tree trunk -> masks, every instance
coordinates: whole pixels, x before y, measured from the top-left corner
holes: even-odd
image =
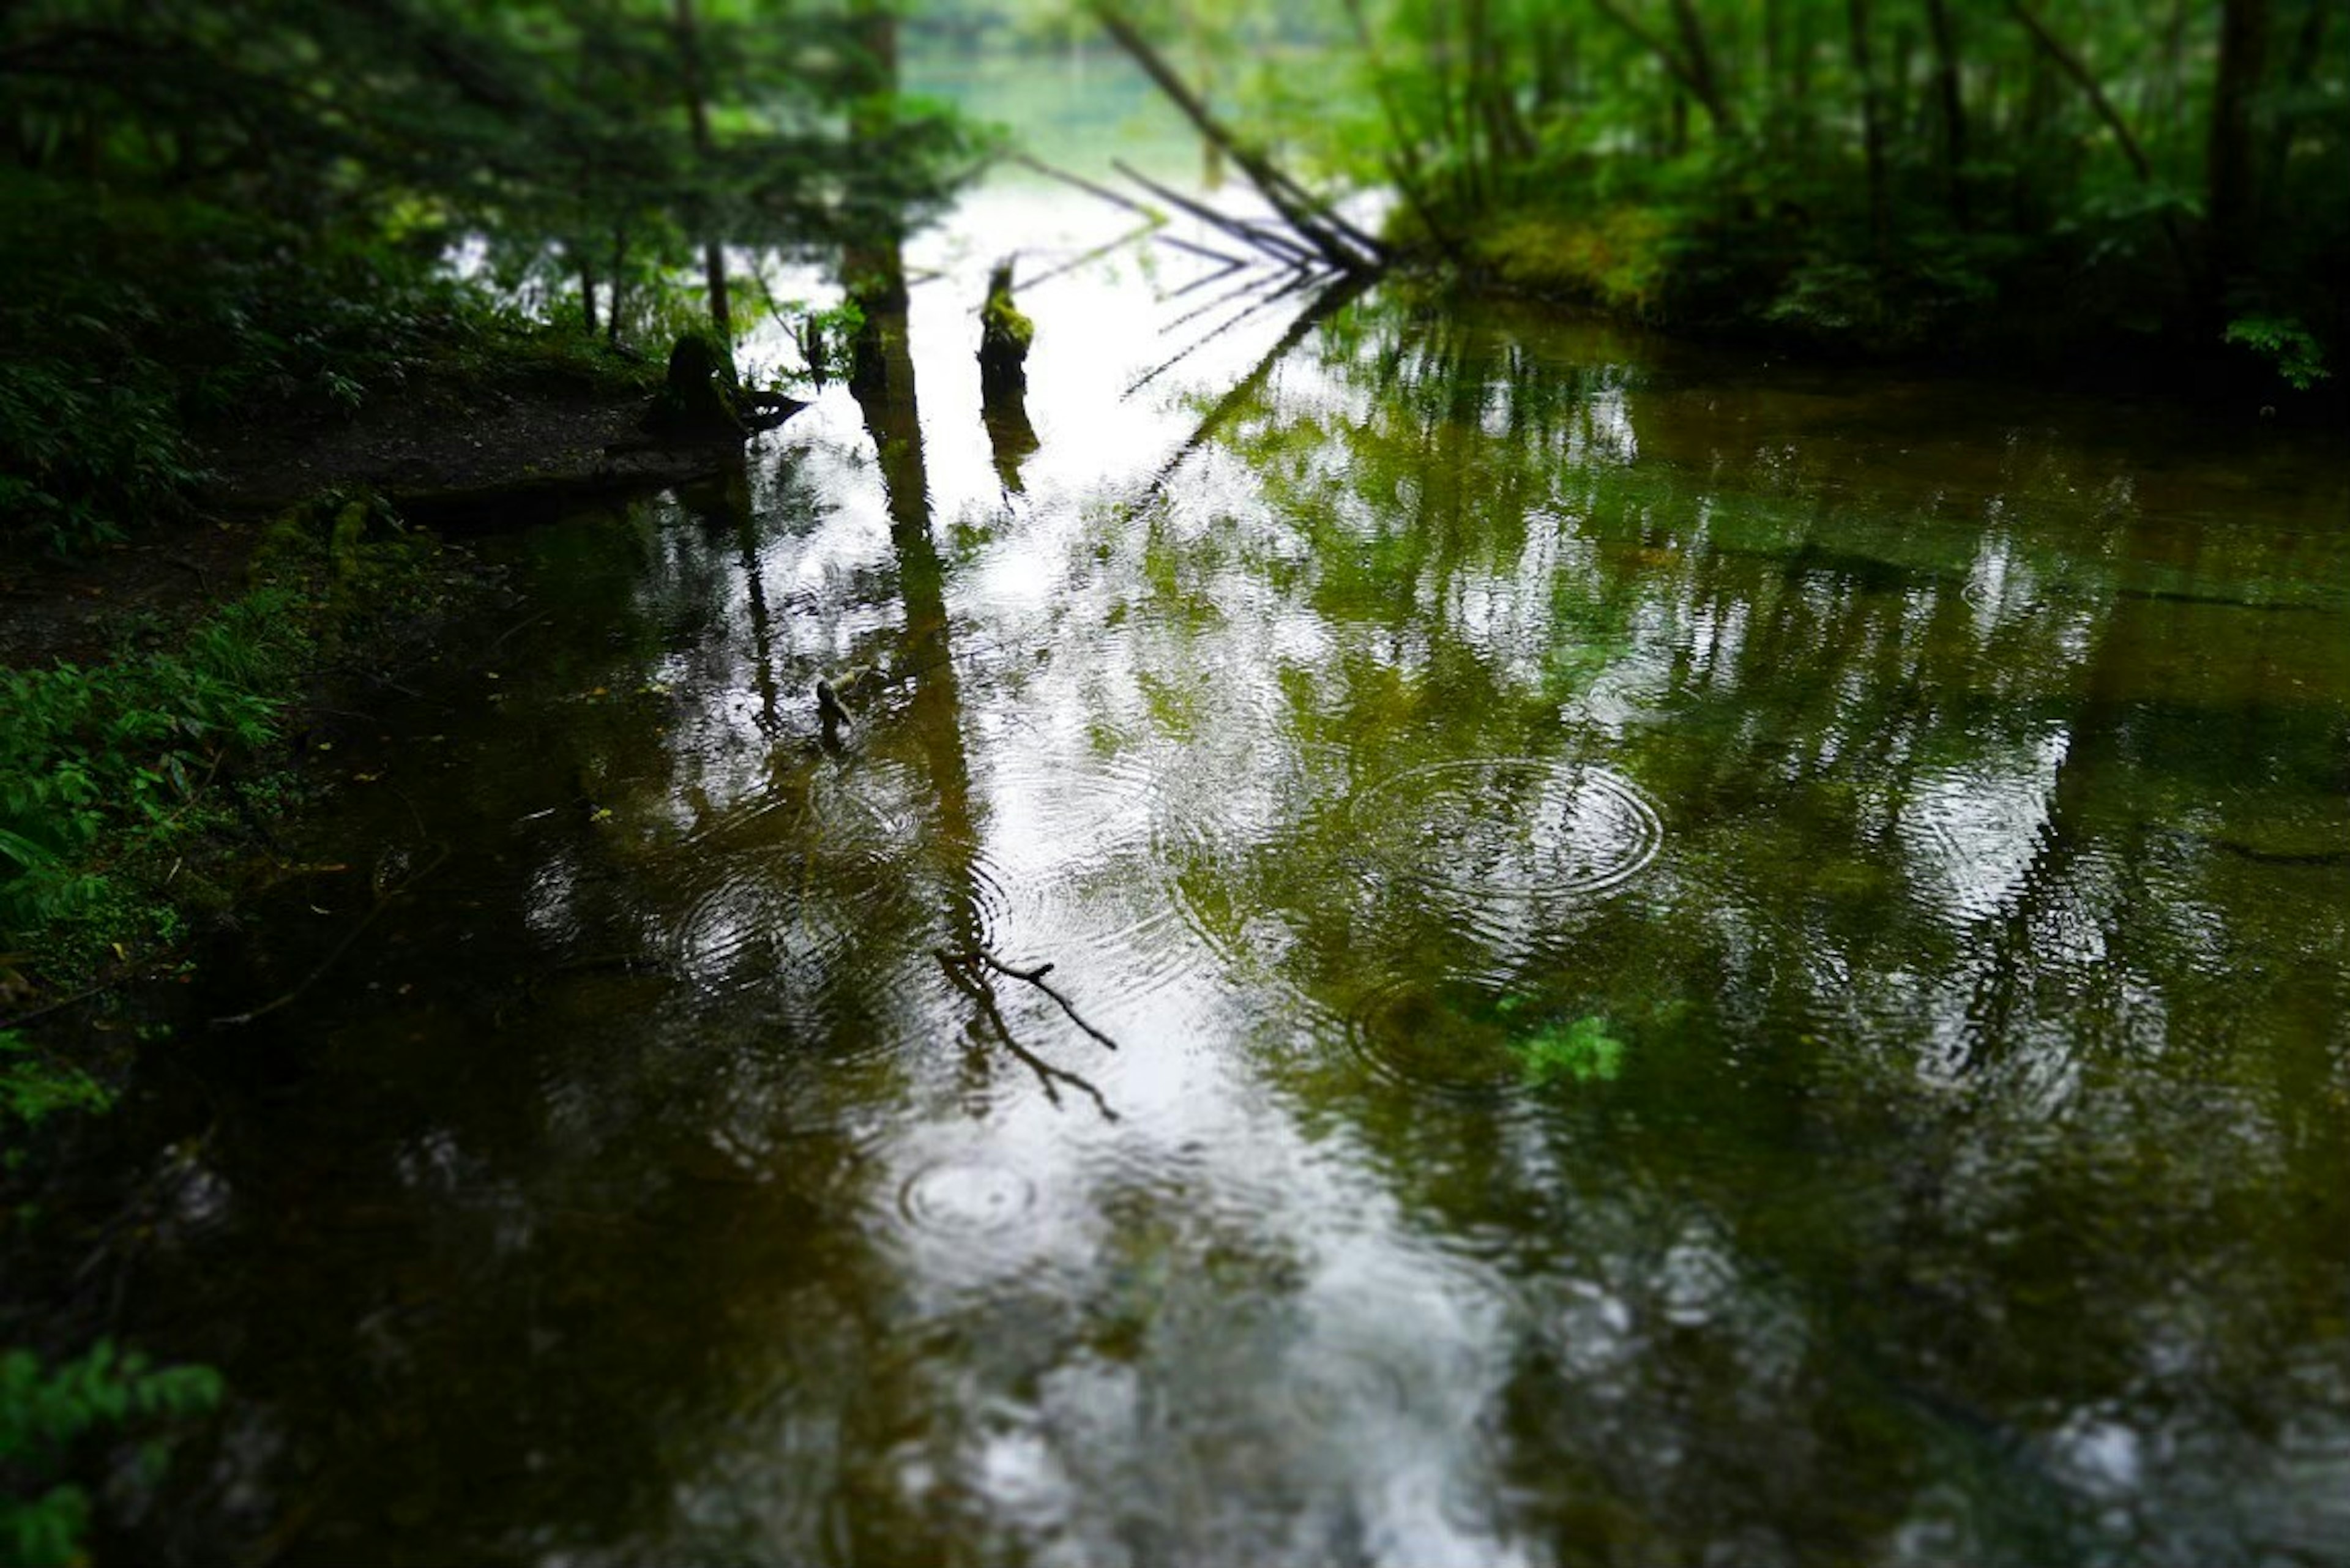
[[[2303,99],[2322,57],[2327,22],[2332,15],[2331,0],[2316,0],[2309,5],[2284,71],[2282,93],[2289,101]],[[2306,113],[2296,112],[2281,115],[2269,138],[2267,164],[2260,182],[2260,203],[2263,212],[2272,210],[2282,192],[2294,144]]]
[[[1259,151],[1238,138],[1180,78],[1131,22],[1106,0],[1094,0],[1090,9],[1123,50],[1139,65],[1199,132],[1222,145],[1236,167],[1281,217],[1287,227],[1334,266],[1349,273],[1375,269],[1388,259],[1385,246],[1310,194]]]
[[[1718,134],[1735,138],[1739,129],[1734,111],[1722,95],[1712,74],[1711,57],[1687,60],[1611,0],[1592,0],[1596,9],[1656,56],[1669,74],[1701,104]],[[1694,38],[1701,48],[1702,30],[1696,30],[1696,19],[1686,0],[1676,0],[1677,19],[1683,21],[1685,45]]]
[[[612,235],[611,265],[608,273],[609,286],[606,306],[606,330],[608,342],[616,347],[619,344],[623,315],[623,303],[629,241],[626,223],[615,223]]]
[[[1961,230],[1971,226],[1964,166],[1968,157],[1968,130],[1960,60],[1947,0],[1926,0],[1929,35],[1935,60],[1935,92],[1939,109],[1942,163],[1947,202],[1952,219]]]
[[[1420,148],[1420,138],[1407,123],[1385,61],[1363,10],[1362,0],[1342,0],[1359,47],[1370,70],[1375,95],[1388,127],[1394,151],[1389,161],[1391,176],[1400,195],[1438,246],[1450,256],[1459,254],[1459,241],[1433,209]]]
[[[2207,223],[2203,304],[2214,317],[2222,309],[2226,290],[2254,261],[2255,203],[2253,105],[2264,71],[2269,16],[2268,0],[2222,0],[2219,54],[2216,69],[2207,164]]]
[[[889,103],[898,89],[899,78],[897,18],[889,0],[856,0],[852,12],[856,41],[866,57],[866,105],[851,112],[851,133],[858,140],[879,142],[889,138],[895,121]],[[881,232],[843,249],[843,280],[850,295],[868,314],[905,312],[909,299],[902,260],[903,227],[893,216],[883,223]]]
[[[1735,119],[1700,19],[1691,0],[1671,0],[1677,30],[1694,80],[1698,83],[1698,95],[1717,128],[1730,128]]]
[[[1860,88],[1863,134],[1872,247],[1879,267],[1888,260],[1890,237],[1889,197],[1884,144],[1884,115],[1870,51],[1870,16],[1868,0],[1847,0],[1850,59]]]
[[[2081,88],[2100,119],[2109,128],[2141,182],[2150,184],[2154,175],[2145,151],[2094,76],[2047,28],[2024,0],[2007,0],[2007,8],[2033,36],[2042,53]],[[2194,260],[2174,218],[2166,212],[2160,223],[2182,275],[2182,281],[2191,293],[2196,283]],[[2265,7],[2265,0],[2224,0],[2231,11],[2240,5]]]
[[[699,30],[693,0],[674,0],[673,15],[683,78],[685,105],[692,146],[700,163],[707,170],[712,141],[708,119]],[[732,346],[731,307],[722,245],[709,232],[706,197],[694,202],[694,225],[701,233],[706,288],[713,328],[723,344]]]

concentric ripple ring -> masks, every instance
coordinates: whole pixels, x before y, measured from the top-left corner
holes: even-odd
[[[1505,757],[1442,761],[1392,775],[1356,796],[1350,812],[1367,864],[1375,871],[1456,901],[1521,899],[1543,902],[1596,900],[1618,889],[1656,857],[1665,832],[1660,813],[1638,786],[1606,764]]]

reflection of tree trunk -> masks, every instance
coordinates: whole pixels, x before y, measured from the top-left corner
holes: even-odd
[[[1006,491],[1016,495],[1024,491],[1020,466],[1041,444],[1025,410],[1024,391],[1016,388],[993,393],[984,400],[983,415],[999,479]]]
[[[1342,276],[1323,289],[1247,376],[1222,398],[1156,474],[1148,493],[1152,500],[1160,495],[1183,461],[1201,448],[1254,398],[1279,362],[1321,322],[1364,291],[1368,280],[1357,276]]]
[[[973,946],[984,942],[974,868],[978,842],[972,808],[970,774],[961,737],[960,698],[943,592],[944,568],[933,542],[914,371],[904,313],[874,311],[860,334],[852,387],[879,456],[906,617],[898,670],[911,676],[911,718],[938,805],[939,844],[951,888],[954,940]],[[879,258],[893,270],[902,270],[895,254]]]
[[[729,465],[724,492],[736,536],[754,644],[754,677],[760,701],[760,727],[770,734],[780,732],[779,695],[775,681],[771,609],[765,598],[755,514],[750,504],[747,461],[738,453]]]

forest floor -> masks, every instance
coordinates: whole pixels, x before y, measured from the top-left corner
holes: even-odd
[[[655,490],[708,472],[729,449],[723,444],[657,445],[642,439],[639,424],[648,399],[640,390],[561,384],[387,398],[351,419],[211,432],[203,446],[213,479],[194,518],[151,526],[71,561],[23,553],[0,560],[0,668],[35,669],[61,660],[87,665],[109,656],[126,626],[143,620],[178,621],[246,587],[248,565],[275,515],[326,492],[373,492],[406,519],[455,535],[515,525],[582,497]]]

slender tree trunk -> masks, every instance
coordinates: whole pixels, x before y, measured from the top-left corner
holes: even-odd
[[[856,0],[851,12],[857,43],[866,57],[866,106],[853,113],[851,130],[857,140],[881,142],[890,135],[894,122],[889,105],[899,84],[898,22],[891,0]],[[845,286],[868,316],[879,313],[902,313],[908,306],[908,295],[902,259],[903,227],[892,215],[869,241],[845,247],[842,266]]]
[[[1960,60],[1947,0],[1925,0],[1929,34],[1934,57],[1935,95],[1939,109],[1941,159],[1948,206],[1953,220],[1961,230],[1971,226],[1965,168],[1968,156],[1968,129]]]
[[[626,223],[614,223],[610,266],[608,273],[609,286],[606,306],[607,341],[617,348],[622,328],[624,294],[629,239]]]
[[[1691,0],[1671,0],[1677,31],[1700,99],[1716,127],[1728,129],[1734,124],[1734,116],[1701,21]]]
[[[1889,199],[1884,142],[1884,112],[1871,55],[1869,0],[1847,0],[1850,58],[1860,88],[1863,134],[1872,247],[1880,268],[1889,257],[1890,228]]]
[[[2219,57],[2217,61],[2207,162],[2207,224],[2204,289],[2206,309],[2217,316],[2230,284],[2253,264],[2256,201],[2252,105],[2264,74],[2270,0],[2222,0]]]
[[[577,251],[577,273],[583,324],[586,334],[592,337],[598,332],[598,320],[595,274],[583,246]]]
[[[2109,128],[2141,182],[2152,183],[2153,171],[2145,151],[2095,77],[2047,28],[2024,0],[2007,0],[2007,9],[2029,31],[2043,55],[2079,87],[2099,118]],[[2188,290],[2192,293],[2197,281],[2195,261],[2175,220],[2166,213],[2161,224]],[[2231,10],[2238,5],[2258,6],[2264,16],[2266,0],[2224,0]]]
[[[2285,68],[2282,92],[2289,99],[2300,99],[2314,78],[2323,52],[2326,25],[2333,13],[2332,0],[2314,0],[2307,8]],[[2260,182],[2261,206],[2263,213],[2272,211],[2282,192],[2303,114],[2281,115],[2268,140],[2269,158]]]
[[[1812,30],[1812,7],[1796,4],[1790,22],[1792,32],[1789,53],[1790,117],[1796,142],[1809,144],[1814,118],[1811,102],[1814,41]]]
[[[2183,114],[2185,107],[2184,55],[2189,12],[2189,0],[2174,0],[2165,34],[2163,61],[2164,114],[2174,117]]]
[[[2044,55],[2082,89],[2098,118],[2113,133],[2123,152],[2142,182],[2152,179],[2152,170],[2142,147],[2099,83],[2076,57],[2052,34],[2025,0],[2006,0],[2007,8],[2032,36]],[[2243,0],[2227,0],[2231,5]]]
[[[1710,57],[1702,60],[1687,60],[1618,5],[1615,0],[1591,0],[1597,10],[1655,55],[1671,76],[1700,102],[1718,133],[1735,138],[1739,129],[1735,112],[1721,94],[1711,72]],[[1695,26],[1694,12],[1687,9],[1687,0],[1676,0],[1677,19],[1686,14],[1688,26]],[[1701,29],[1694,35],[1702,43]],[[1691,35],[1684,32],[1685,45]]]
[[[708,119],[700,35],[693,0],[674,0],[673,15],[683,72],[685,104],[692,146],[704,172],[708,171],[712,143]],[[713,329],[731,353],[733,338],[730,301],[722,245],[707,228],[709,223],[706,198],[695,202],[694,223],[701,231],[706,289]]]
[[[1394,89],[1393,80],[1363,10],[1362,0],[1343,0],[1358,44],[1371,74],[1375,92],[1394,147],[1389,172],[1402,198],[1440,248],[1449,254],[1458,254],[1459,240],[1434,211],[1418,132],[1408,125]]]

